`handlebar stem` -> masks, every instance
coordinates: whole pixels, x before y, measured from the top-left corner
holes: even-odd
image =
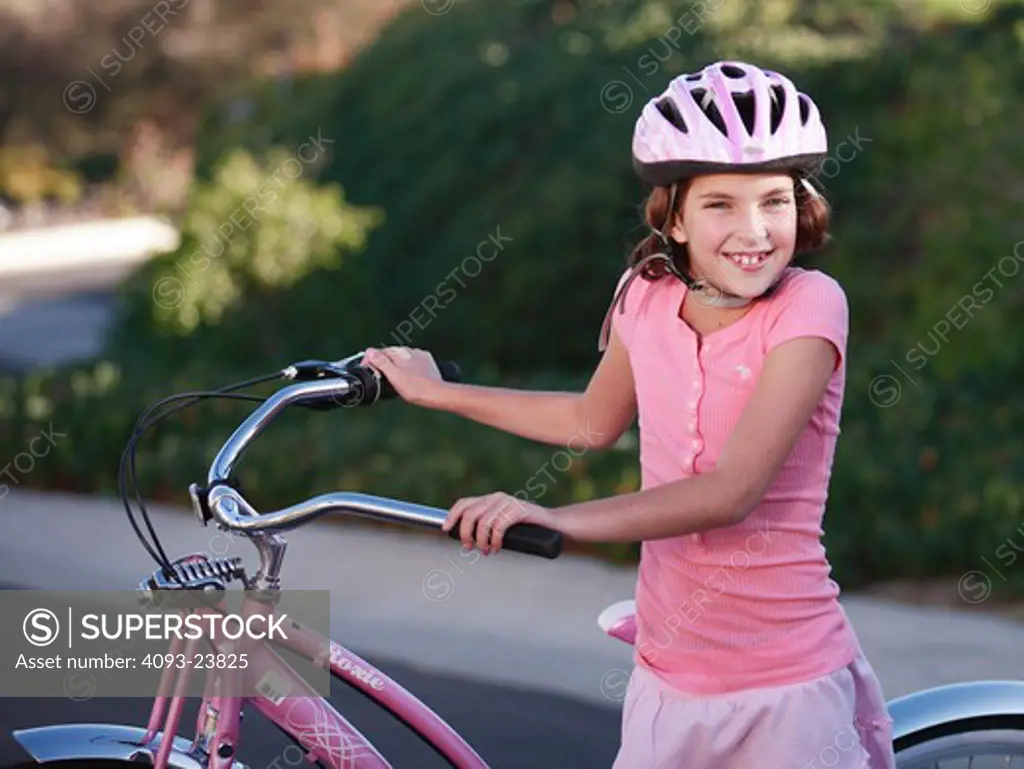
[[[252,538],[260,556],[260,564],[257,572],[254,577],[252,586],[254,590],[275,593],[280,590],[280,570],[283,563],[287,543],[281,535],[274,533],[255,534]]]

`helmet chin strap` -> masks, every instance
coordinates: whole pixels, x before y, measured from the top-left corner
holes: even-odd
[[[631,269],[629,275],[613,299],[606,313],[601,329],[598,346],[599,352],[604,352],[609,341],[613,315],[617,306],[620,313],[624,312],[626,295],[632,282],[641,275],[645,266],[656,261],[662,261],[669,272],[684,282],[688,289],[705,297],[708,304],[719,307],[736,308],[746,306],[757,298],[740,297],[723,291],[709,281],[702,279],[695,279],[682,273],[677,268],[671,252],[659,250],[639,260]]]
[[[693,278],[688,271],[682,272],[677,269],[672,253],[676,247],[663,233],[658,233],[665,246],[665,252],[651,256],[662,256],[666,264],[668,270],[685,284],[689,291],[700,295],[704,304],[724,308],[740,308],[748,305],[757,298],[737,295],[727,291],[719,286],[707,277]]]

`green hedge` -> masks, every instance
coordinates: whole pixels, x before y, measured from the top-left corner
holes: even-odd
[[[318,185],[312,175],[324,153],[311,147],[301,153],[308,163],[278,147],[256,157],[244,150],[231,150],[218,163],[211,181],[199,181],[191,192],[189,209],[182,223],[180,248],[151,260],[120,287],[122,321],[113,328],[110,342],[115,358],[146,372],[155,381],[196,359],[242,366],[262,361],[278,366],[281,360],[324,354],[301,344],[304,329],[340,327],[352,316],[344,310],[359,307],[361,295],[353,281],[324,281],[324,274],[338,269],[349,258],[358,258],[370,231],[382,223],[382,209],[348,204],[339,185]],[[312,287],[303,301],[291,301],[297,286]],[[225,325],[232,333],[221,333]]]
[[[628,438],[616,449],[572,452],[528,441],[444,414],[422,410],[395,399],[371,407],[322,412],[294,407],[281,414],[252,445],[239,463],[237,474],[246,497],[260,509],[282,507],[314,494],[347,488],[447,508],[459,497],[502,489],[521,491],[538,504],[562,504],[634,490],[639,483],[636,457]],[[0,455],[9,457],[10,474],[2,481],[12,488],[24,486],[117,494],[117,472],[121,452],[137,418],[149,406],[173,393],[209,390],[272,371],[192,366],[161,382],[131,373],[109,361],[0,380]],[[187,486],[204,482],[212,458],[233,431],[258,404],[242,400],[211,399],[173,415],[152,427],[138,446],[137,472],[144,499],[188,505]],[[579,381],[544,379],[522,380],[522,387],[579,387]],[[614,558],[628,558],[636,552],[633,546],[602,547],[602,552]],[[288,382],[283,380],[246,391],[264,397]],[[52,442],[32,440],[41,434],[54,435]]]
[[[199,151],[198,178],[182,249],[143,268],[126,287],[124,312],[108,356],[134,384],[116,391],[111,414],[140,409],[181,377],[209,386],[306,357],[333,357],[394,339],[399,328],[409,343],[461,362],[475,382],[534,384],[541,371],[553,382],[581,388],[597,360],[596,335],[627,250],[642,233],[636,213],[643,196],[629,166],[629,136],[641,104],[675,74],[719,57],[743,57],[789,72],[822,105],[834,151],[819,175],[835,208],[834,244],[810,263],[837,277],[847,289],[852,313],[848,391],[826,525],[836,577],[847,587],[885,578],[961,573],[996,563],[1010,540],[1023,547],[1020,433],[1024,410],[1017,394],[1024,367],[1012,340],[1023,319],[1019,177],[1024,157],[1017,127],[1023,122],[1022,3],[994,3],[988,14],[966,15],[956,3],[923,4],[910,11],[888,2],[801,5],[730,0],[694,24],[690,2],[581,2],[463,0],[441,17],[410,9],[342,73],[298,80],[289,91],[254,83],[252,118],[233,123],[219,112],[208,114]],[[553,449],[397,403],[366,413],[300,419],[279,434],[291,462],[250,459],[261,495],[286,502],[319,487],[375,488],[395,496],[441,504],[472,491],[520,489]],[[160,281],[180,280],[196,247],[258,191],[277,164],[317,136],[327,147],[284,192],[290,203],[231,237],[230,257],[204,270],[192,295],[170,311],[161,307]],[[86,420],[108,401],[85,409],[57,396],[55,403],[85,442],[72,460],[54,464],[53,476],[88,488],[111,474],[130,419],[124,415],[103,428]],[[152,484],[178,491],[199,475],[224,431],[185,423],[152,443]],[[553,502],[627,490],[637,483],[635,448],[588,455],[551,493]],[[280,254],[285,273],[268,280],[262,266]],[[1021,581],[1024,569],[1005,563],[1009,580]],[[16,433],[0,445],[13,452],[24,434]],[[46,386],[67,390],[61,373]],[[241,146],[260,160],[234,153]],[[263,156],[273,146],[287,155]]]

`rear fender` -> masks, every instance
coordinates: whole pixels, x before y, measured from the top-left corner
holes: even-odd
[[[1000,721],[1002,728],[1007,728],[1006,721],[1017,721],[1024,730],[1024,681],[996,680],[958,683],[922,690],[893,700],[887,704],[887,708],[894,721],[894,741],[901,747],[900,743],[909,740],[911,744],[930,732],[955,723],[988,719]]]

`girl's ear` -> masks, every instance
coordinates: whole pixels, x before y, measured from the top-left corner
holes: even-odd
[[[687,243],[687,237],[686,232],[682,224],[681,218],[677,213],[673,218],[672,226],[669,228],[668,233],[671,237],[679,243]]]

